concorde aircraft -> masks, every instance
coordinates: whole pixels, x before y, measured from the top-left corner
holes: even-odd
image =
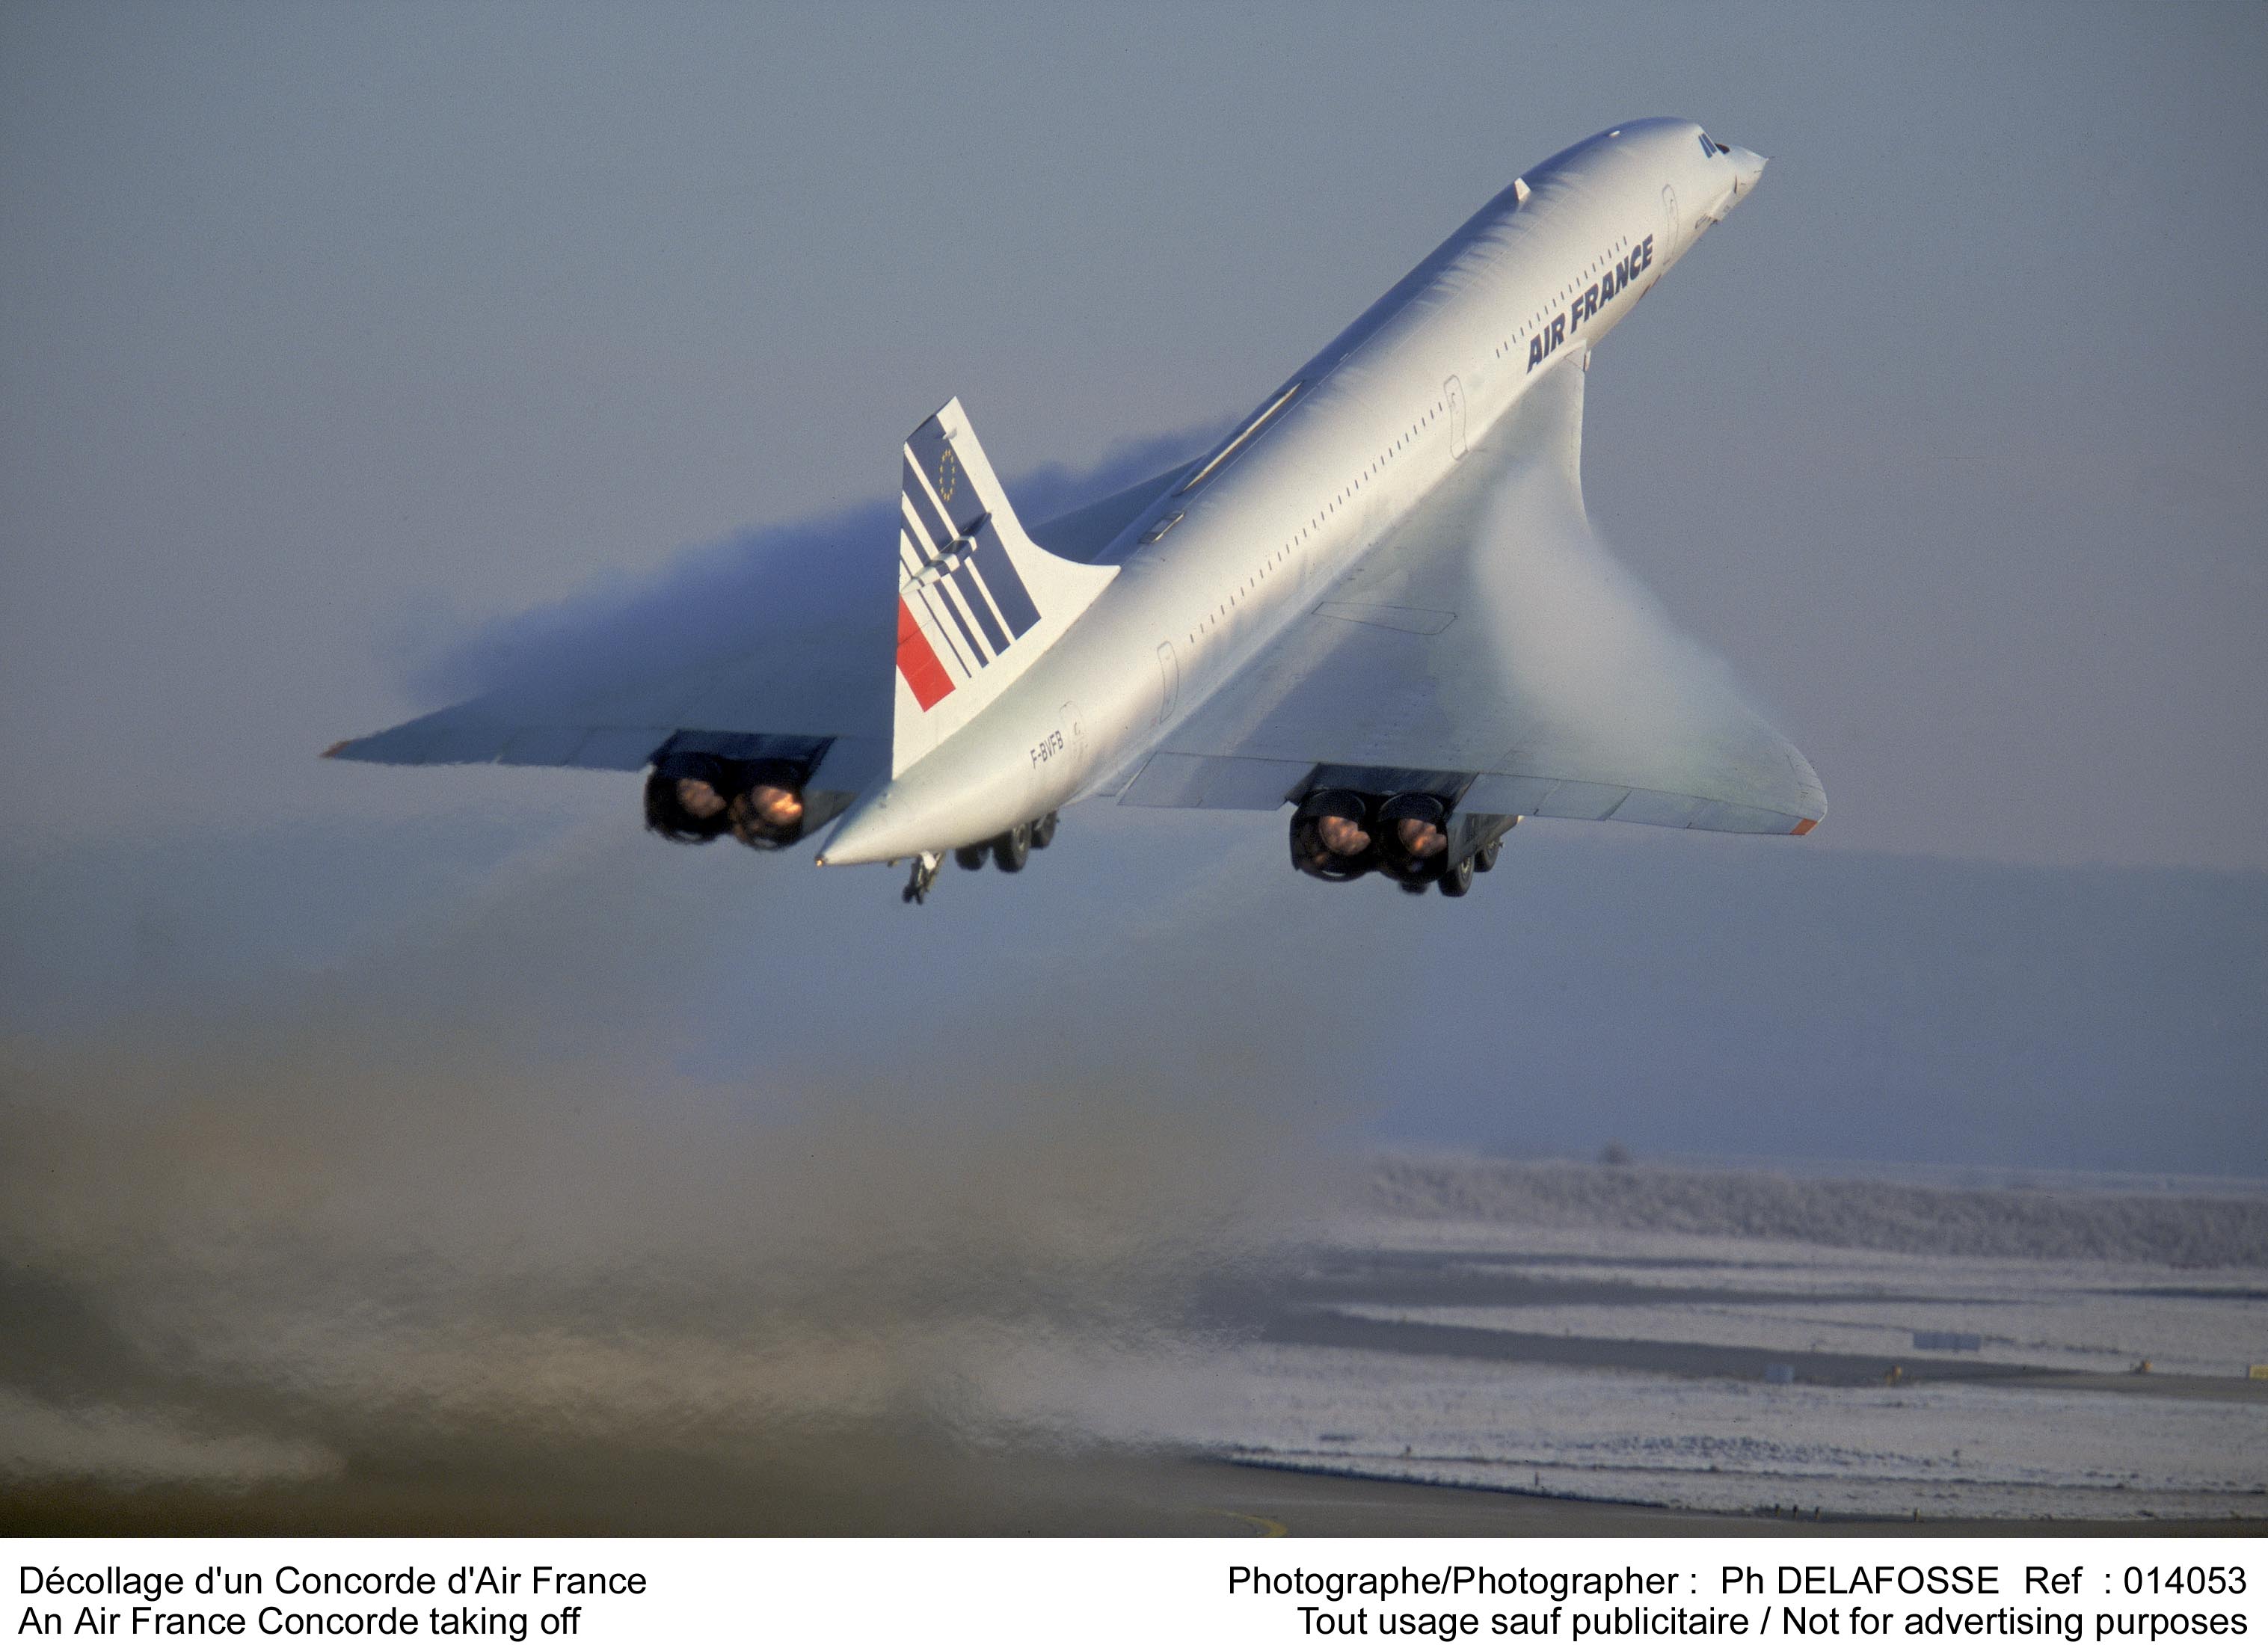
[[[494,761],[644,772],[647,826],[681,842],[733,837],[767,850],[812,842],[819,865],[910,863],[905,900],[922,901],[948,853],[966,867],[1020,870],[1070,802],[1291,811],[1292,866],[1328,883],[1376,874],[1408,892],[1465,896],[1524,815],[1801,836],[1825,815],[1824,792],[1805,758],[1728,692],[1677,682],[1675,658],[1622,630],[1602,639],[1553,607],[1566,589],[1533,575],[1532,544],[1587,537],[1579,467],[1584,386],[1592,351],[1698,239],[1756,186],[1766,161],[1683,120],[1645,119],[1591,136],[1514,180],[1204,454],[1069,516],[1026,527],[956,399],[920,425],[902,446],[895,613],[876,604],[871,635],[781,635],[740,657],[603,694],[483,696],[328,751],[340,758],[408,764]]]

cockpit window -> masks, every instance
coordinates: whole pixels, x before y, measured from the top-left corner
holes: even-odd
[[[1712,158],[1719,155],[1730,154],[1729,146],[1712,141],[1705,130],[1698,134],[1704,157]]]

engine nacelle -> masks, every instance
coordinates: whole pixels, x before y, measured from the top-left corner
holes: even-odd
[[[1449,863],[1449,807],[1437,797],[1422,793],[1406,793],[1388,797],[1378,806],[1378,850],[1381,870],[1403,884],[1422,885],[1440,878]]]
[[[754,849],[779,849],[802,838],[810,819],[803,792],[809,772],[784,760],[733,760],[706,753],[670,753],[657,761],[644,789],[646,826],[663,837],[681,843],[705,843],[728,833]]]
[[[1331,882],[1348,882],[1376,870],[1410,892],[1422,892],[1439,883],[1452,895],[1464,895],[1476,868],[1484,870],[1494,864],[1498,841],[1519,821],[1519,817],[1456,811],[1453,801],[1422,790],[1382,796],[1345,789],[1324,789],[1312,793],[1300,805],[1290,824],[1290,848],[1293,866],[1300,872]]]

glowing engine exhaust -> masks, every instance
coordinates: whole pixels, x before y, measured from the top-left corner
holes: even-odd
[[[1290,846],[1293,866],[1302,873],[1333,883],[1354,880],[1375,870],[1410,893],[1422,893],[1437,885],[1446,896],[1461,897],[1469,892],[1475,873],[1490,871],[1497,861],[1503,835],[1520,821],[1517,816],[1453,811],[1453,803],[1430,792],[1410,792],[1381,797],[1342,788],[1316,790],[1301,803],[1291,823]]]
[[[802,775],[770,761],[766,766],[756,767],[745,789],[736,795],[726,810],[734,835],[743,843],[755,848],[777,848],[795,841],[802,835],[806,811],[801,791]]]
[[[1295,812],[1291,827],[1291,848],[1293,866],[1301,872],[1327,881],[1344,882],[1359,878],[1377,865],[1368,803],[1363,796],[1349,790],[1322,790],[1310,796]]]
[[[778,849],[802,838],[808,819],[803,789],[808,774],[794,765],[780,760],[736,761],[705,753],[667,754],[657,762],[644,789],[646,826],[665,838],[682,843],[705,843],[728,833],[752,849]]]
[[[1435,797],[1424,794],[1404,794],[1389,798],[1380,809],[1381,869],[1404,884],[1423,883],[1438,878],[1446,866],[1448,844],[1447,808]]]

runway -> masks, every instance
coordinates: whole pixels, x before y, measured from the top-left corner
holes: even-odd
[[[2041,1535],[2257,1536],[2268,1532],[2268,1519],[1915,1518],[1819,1514],[1791,1504],[1777,1511],[1730,1514],[1567,1499],[1514,1491],[1411,1484],[1231,1463],[1211,1458],[1094,1454],[1075,1464],[1027,1463],[1020,1483],[940,1514],[931,1503],[878,1504],[873,1512],[814,1517],[809,1534],[1272,1538],[1285,1537],[2037,1536]],[[605,1500],[592,1493],[580,1502],[548,1489],[498,1486],[482,1493],[395,1481],[235,1494],[177,1487],[133,1491],[59,1485],[0,1496],[0,1535],[716,1535],[726,1529],[711,1511],[675,1512],[637,1480],[625,1477]]]

